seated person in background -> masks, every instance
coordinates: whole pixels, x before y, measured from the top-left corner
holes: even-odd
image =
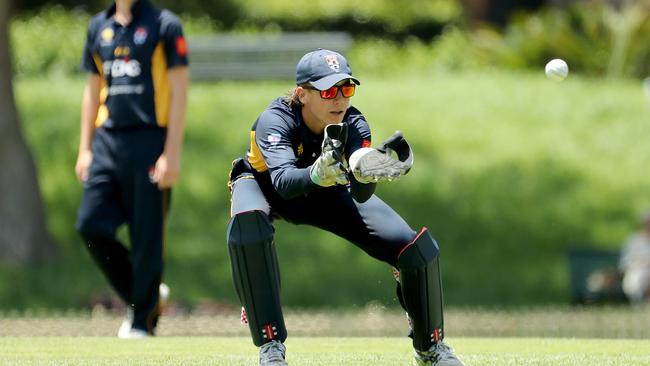
[[[632,303],[639,304],[650,300],[650,211],[646,211],[641,218],[641,222],[642,228],[628,237],[621,253],[620,268],[624,275],[622,285],[624,293]]]

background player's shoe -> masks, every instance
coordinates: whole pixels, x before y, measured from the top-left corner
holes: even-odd
[[[288,366],[288,365],[285,359],[286,349],[282,342],[278,341],[273,341],[266,343],[260,347],[260,366]]]
[[[131,307],[127,307],[127,312],[125,317],[121,324],[117,334],[118,338],[128,338],[129,333],[131,329],[133,318],[133,310]]]
[[[146,338],[151,336],[149,333],[144,330],[132,328],[131,328],[122,336],[117,335],[119,338],[124,339],[137,339]]]
[[[143,338],[137,334],[131,334],[133,330],[135,333],[142,332],[146,333],[146,337],[150,335],[142,330],[136,329],[132,329],[133,316],[133,309],[129,306],[125,317],[121,324],[117,334],[118,338],[126,339],[131,338]],[[161,283],[159,287],[159,311],[162,315],[169,301],[170,289],[165,283]]]
[[[465,366],[454,354],[452,349],[442,341],[433,344],[431,348],[426,352],[414,351],[414,361],[416,366]]]

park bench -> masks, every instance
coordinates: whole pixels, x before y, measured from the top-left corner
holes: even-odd
[[[593,304],[614,303],[621,303],[627,301],[626,297],[622,290],[622,276],[618,268],[619,260],[620,255],[618,251],[592,248],[590,247],[582,247],[573,249],[569,251],[569,262],[570,282],[571,302],[575,305]]]
[[[227,34],[194,36],[188,37],[191,76],[193,80],[206,81],[229,80],[264,80],[279,79],[290,80],[295,78],[295,66],[303,54],[318,48],[325,48],[345,54],[353,41],[348,34],[340,32],[306,32],[304,33],[249,34]]]

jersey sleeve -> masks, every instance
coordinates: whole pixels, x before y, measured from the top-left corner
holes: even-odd
[[[317,187],[311,180],[309,176],[309,168],[298,168],[296,155],[292,146],[290,124],[279,115],[267,110],[260,117],[256,125],[255,136],[255,141],[268,168],[273,186],[276,190],[283,198],[288,199],[313,191]]]
[[[97,25],[93,18],[90,24],[87,31],[86,40],[83,51],[81,61],[80,67],[82,71],[88,72],[96,74],[100,74],[100,70],[98,68],[94,58],[92,54],[96,54],[95,48],[95,44],[97,36]]]
[[[188,50],[186,41],[184,36],[181,22],[179,18],[168,10],[163,10],[161,13],[161,40],[163,41],[167,65],[168,69],[177,66],[184,66],[188,65]]]
[[[350,106],[348,124],[348,138],[346,144],[346,156],[348,157],[355,151],[363,147],[371,147],[371,131],[368,123],[362,113]]]

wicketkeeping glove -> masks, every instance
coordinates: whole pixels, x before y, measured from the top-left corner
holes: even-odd
[[[371,183],[389,181],[397,179],[409,172],[413,164],[413,153],[409,145],[400,131],[398,131],[387,139],[378,149],[370,148],[362,148],[355,151],[350,157],[350,168],[356,180],[362,183]],[[397,157],[392,157],[393,151]]]
[[[347,173],[348,169],[347,163],[342,156],[345,143],[347,139],[347,125],[342,123],[340,124],[330,124],[325,128],[321,154],[315,162],[311,165],[310,176],[311,180],[316,184],[325,187],[332,186],[338,184],[344,185],[348,183]]]

